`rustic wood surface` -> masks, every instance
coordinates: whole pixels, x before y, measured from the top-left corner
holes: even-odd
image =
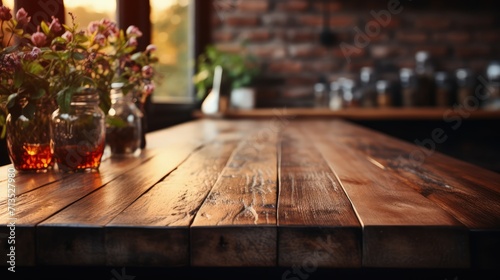
[[[317,267],[342,268],[495,268],[500,258],[500,175],[421,147],[339,120],[300,120],[289,114],[254,120],[202,119],[148,134],[148,148],[136,157],[104,159],[98,172],[69,174],[55,173],[15,173],[16,194],[13,217],[6,211],[0,212],[0,241],[5,242],[10,233],[8,225],[15,217],[16,232],[16,260],[18,266],[54,266],[207,267]],[[7,165],[0,168],[0,207],[8,210],[7,189]],[[0,254],[5,257],[10,247],[0,245]]]

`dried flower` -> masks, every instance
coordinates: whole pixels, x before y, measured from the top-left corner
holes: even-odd
[[[132,38],[141,37],[143,35],[139,28],[133,25],[132,25],[128,27],[126,31],[127,36]]]
[[[47,38],[45,34],[41,32],[40,31],[40,27],[38,27],[36,32],[32,34],[31,39],[32,43],[37,47],[43,47],[46,43]]]
[[[18,22],[21,26],[25,26],[29,21],[30,23],[31,17],[29,17],[27,12],[26,12],[24,8],[20,8],[17,12],[16,14],[16,18]]]
[[[68,42],[71,42],[73,39],[73,35],[70,31],[66,31],[61,37]]]
[[[53,16],[52,17],[52,21],[49,26],[50,31],[54,34],[56,34],[62,31],[62,27],[58,19]]]
[[[157,47],[155,45],[151,44],[147,46],[146,49],[146,53],[148,54],[153,52],[157,50]]]
[[[0,20],[5,21],[10,21],[8,20],[12,19],[11,9],[7,7],[2,5],[1,7],[0,5]]]
[[[128,46],[132,47],[136,47],[138,46],[138,42],[136,38],[137,37],[132,37],[128,40],[127,45]]]
[[[141,72],[142,70],[142,74],[143,78],[149,79],[153,77],[154,72],[153,67],[149,65],[145,65],[144,67],[143,65]]]

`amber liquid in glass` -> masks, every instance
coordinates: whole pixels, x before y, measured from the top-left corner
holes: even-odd
[[[27,171],[43,171],[52,166],[52,153],[49,144],[28,144],[12,144],[12,152],[10,155],[12,161],[18,170]]]
[[[83,145],[69,145],[55,148],[54,155],[59,168],[65,171],[76,171],[80,170],[82,171],[94,169],[98,169],[100,165],[101,159],[103,155],[105,143],[101,143],[96,147],[91,147]]]

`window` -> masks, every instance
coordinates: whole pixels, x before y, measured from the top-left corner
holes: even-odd
[[[193,92],[191,79],[193,74],[193,62],[194,52],[192,19],[193,17],[193,1],[189,0],[150,0],[151,10],[152,36],[152,43],[158,48],[157,53],[159,60],[159,64],[158,71],[161,78],[153,96],[153,102],[188,102],[193,101]]]
[[[84,1],[78,0],[64,0],[65,9],[66,15],[65,22],[69,24],[71,23],[71,18],[69,12],[73,13],[76,18],[75,20],[78,24],[80,29],[86,29],[90,22],[100,20],[103,18],[107,18],[116,21],[116,1],[102,0],[88,0]]]
[[[163,103],[192,102],[194,97],[191,79],[193,74],[194,57],[193,36],[193,0],[150,0],[151,12],[151,31],[152,42],[158,49],[156,53],[159,58],[158,70],[159,78],[155,92],[153,96],[153,102]],[[89,0],[85,1],[77,0],[64,0],[66,15],[66,22],[70,24],[71,20],[68,12],[72,12],[76,17],[76,21],[82,29],[87,27],[90,22],[104,18],[116,20],[117,16],[117,8],[116,1],[102,0]]]

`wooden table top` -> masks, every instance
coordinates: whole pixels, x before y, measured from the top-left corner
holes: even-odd
[[[43,174],[15,173],[16,194],[12,218],[6,210],[0,211],[0,238],[4,239],[10,234],[8,225],[15,217],[16,265],[104,266],[219,267],[289,267],[306,263],[333,268],[482,268],[495,267],[500,259],[500,174],[493,172],[340,120],[294,120],[283,118],[253,120],[226,120],[202,119],[152,133],[147,136],[148,148],[138,157],[104,159],[98,172],[70,174],[50,172]],[[8,165],[0,168],[1,210],[9,207],[6,197]],[[427,143],[442,140],[442,136],[433,132]],[[8,246],[0,246],[2,260],[8,253]]]

